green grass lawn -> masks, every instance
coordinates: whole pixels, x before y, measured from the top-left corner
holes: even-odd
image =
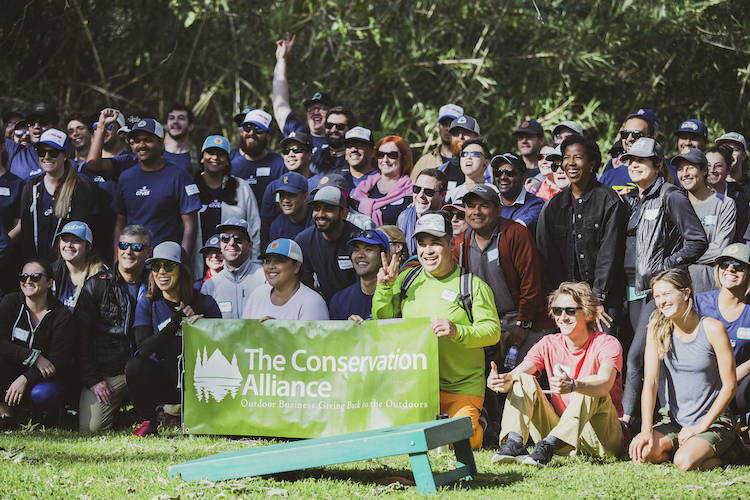
[[[267,498],[277,496],[296,498],[336,498],[340,500],[386,496],[390,498],[420,498],[414,486],[386,485],[384,479],[394,475],[411,479],[408,457],[397,457],[359,462],[274,476],[213,483],[207,481],[190,483],[167,477],[167,466],[221,452],[268,444],[268,441],[182,436],[175,433],[164,433],[160,437],[132,438],[123,432],[86,437],[73,432],[33,430],[2,433],[0,439],[0,499],[52,498],[85,499]],[[750,467],[730,467],[709,472],[683,473],[670,466],[633,465],[627,462],[599,462],[579,457],[555,458],[548,467],[541,469],[512,465],[494,466],[490,464],[491,451],[476,452],[479,474],[475,480],[461,482],[442,489],[439,496],[451,498],[535,498],[750,498]],[[451,468],[451,455],[435,453],[432,457],[433,468],[441,471]]]

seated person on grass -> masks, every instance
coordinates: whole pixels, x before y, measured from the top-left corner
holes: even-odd
[[[500,327],[492,292],[488,285],[476,276],[470,276],[471,303],[461,300],[461,282],[463,271],[452,258],[452,226],[444,212],[426,212],[416,223],[414,236],[417,240],[417,251],[420,267],[399,272],[399,258],[394,253],[389,264],[385,252],[381,254],[383,262],[377,277],[377,285],[372,302],[372,319],[432,317],[432,330],[438,338],[440,382],[440,412],[452,417],[470,416],[474,435],[469,440],[473,448],[481,447],[484,431],[478,419],[484,403],[484,347],[496,344],[500,338]],[[413,272],[417,273],[410,285],[402,291],[404,280]]]
[[[624,450],[623,430],[618,419],[622,414],[622,348],[617,338],[596,330],[597,309],[598,301],[587,283],[564,282],[549,296],[549,311],[561,332],[547,335],[532,347],[521,363],[509,373],[498,374],[494,361],[486,385],[497,392],[509,392],[503,412],[500,437],[501,447],[491,461],[544,466],[550,461],[554,453],[567,455],[573,451],[599,457],[621,455]],[[551,403],[546,397],[534,375],[545,369],[549,380]],[[536,444],[532,453],[528,454],[526,446],[530,436]]]

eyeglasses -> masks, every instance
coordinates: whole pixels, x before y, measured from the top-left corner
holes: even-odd
[[[390,159],[395,160],[399,159],[400,155],[401,154],[397,151],[383,152],[385,151],[377,151],[376,156],[377,159],[380,160],[384,158],[384,157],[388,157]]]
[[[451,210],[453,211],[449,211],[451,218],[455,218],[459,220],[464,220],[465,218],[465,213],[459,210]]]
[[[578,310],[584,309],[580,306],[572,307],[560,307],[552,306],[551,309],[554,316],[561,316],[563,312],[569,316],[574,316]]]
[[[46,277],[47,275],[43,273],[19,273],[18,278],[20,283],[25,283],[29,278],[34,284],[40,281],[42,277]]]
[[[219,237],[221,242],[225,244],[229,244],[231,240],[234,240],[236,243],[241,244],[247,241],[246,237],[242,235],[222,233]]]
[[[53,149],[36,148],[36,152],[39,157],[40,158],[44,158],[45,156],[49,156],[54,159],[58,157],[60,155],[61,151]]]
[[[471,157],[476,158],[480,158],[485,157],[485,153],[478,151],[463,151],[460,153],[460,157],[463,158]]]
[[[325,128],[330,130],[331,129],[335,129],[339,131],[343,131],[347,128],[347,124],[339,123],[334,123],[328,122],[325,124]]]
[[[418,195],[423,192],[428,197],[433,197],[438,191],[439,190],[428,188],[422,187],[417,185],[413,185],[412,190],[413,194]]]
[[[634,140],[637,140],[645,136],[644,132],[636,130],[623,130],[621,131],[620,132],[620,136],[622,140],[627,140],[629,136],[633,136]]]
[[[130,247],[132,251],[137,253],[143,250],[145,245],[141,243],[133,243],[120,241],[118,244],[118,248],[122,251],[127,251]]]
[[[156,261],[151,263],[152,271],[153,273],[157,273],[162,269],[168,273],[172,272],[178,265],[178,263],[171,261],[162,260]]]
[[[719,267],[721,270],[725,270],[732,266],[735,271],[742,272],[746,272],[748,268],[748,265],[733,259],[727,259],[729,260],[724,260],[719,263]]]
[[[13,132],[15,136],[19,138],[23,137],[28,134],[29,134],[29,130],[27,129],[17,129]]]
[[[302,153],[307,151],[308,150],[304,148],[299,146],[295,146],[291,147],[282,149],[282,153],[283,155],[287,155],[291,152],[297,154]]]
[[[246,132],[248,133],[253,132],[257,135],[262,135],[267,133],[268,132],[257,125],[252,123],[247,123],[242,125],[242,129]]]
[[[498,168],[500,169],[495,169],[494,172],[495,177],[501,177],[504,175],[508,177],[509,178],[514,178],[517,174],[517,173],[514,169],[510,168]]]

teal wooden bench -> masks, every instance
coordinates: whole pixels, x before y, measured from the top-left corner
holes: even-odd
[[[473,479],[477,471],[469,439],[472,434],[470,417],[460,417],[350,434],[305,440],[223,453],[171,466],[169,470],[169,477],[181,476],[183,480],[189,481],[205,479],[215,481],[278,473],[356,461],[408,454],[418,491],[425,494],[436,493],[438,487],[462,478]],[[427,452],[432,448],[453,444],[457,463],[455,469],[440,473],[433,473]]]

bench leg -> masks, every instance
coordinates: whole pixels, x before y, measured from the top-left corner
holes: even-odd
[[[437,492],[436,486],[428,455],[425,451],[424,453],[410,454],[409,456],[414,478],[418,491],[423,494],[433,494]]]
[[[455,453],[456,459],[467,468],[467,475],[474,479],[477,475],[477,468],[469,439],[463,440],[453,444]]]

